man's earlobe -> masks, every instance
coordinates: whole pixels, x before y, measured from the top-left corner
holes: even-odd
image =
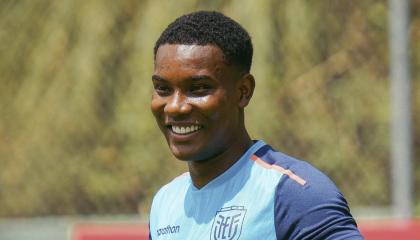
[[[254,90],[255,86],[255,82],[254,77],[250,74],[248,73],[244,75],[239,82],[240,82],[240,84],[239,88],[240,92],[239,107],[243,108],[247,106],[249,102],[252,97]]]

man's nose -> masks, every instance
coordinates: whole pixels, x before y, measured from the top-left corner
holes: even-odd
[[[188,102],[187,100],[187,96],[186,96],[178,91],[173,93],[168,100],[167,104],[165,106],[164,110],[166,114],[175,116],[177,115],[186,114],[190,112],[191,110],[191,106]]]

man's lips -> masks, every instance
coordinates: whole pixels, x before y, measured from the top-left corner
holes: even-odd
[[[203,126],[197,123],[175,123],[171,124],[167,124],[166,127],[174,133],[180,135],[185,135],[193,133],[199,131]]]

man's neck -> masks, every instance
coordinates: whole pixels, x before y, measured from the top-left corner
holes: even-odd
[[[249,135],[245,132],[244,136],[223,152],[215,157],[207,160],[197,161],[192,161],[188,162],[189,171],[194,185],[196,187],[199,189],[203,187],[216,177],[220,175],[228,169],[239,160],[244,153],[251,147],[253,143]]]

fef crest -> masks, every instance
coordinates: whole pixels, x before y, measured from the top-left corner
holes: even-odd
[[[211,233],[210,240],[238,240],[240,236],[242,228],[243,221],[246,213],[246,209],[242,206],[233,206],[227,207],[221,209],[217,212],[213,221]]]

